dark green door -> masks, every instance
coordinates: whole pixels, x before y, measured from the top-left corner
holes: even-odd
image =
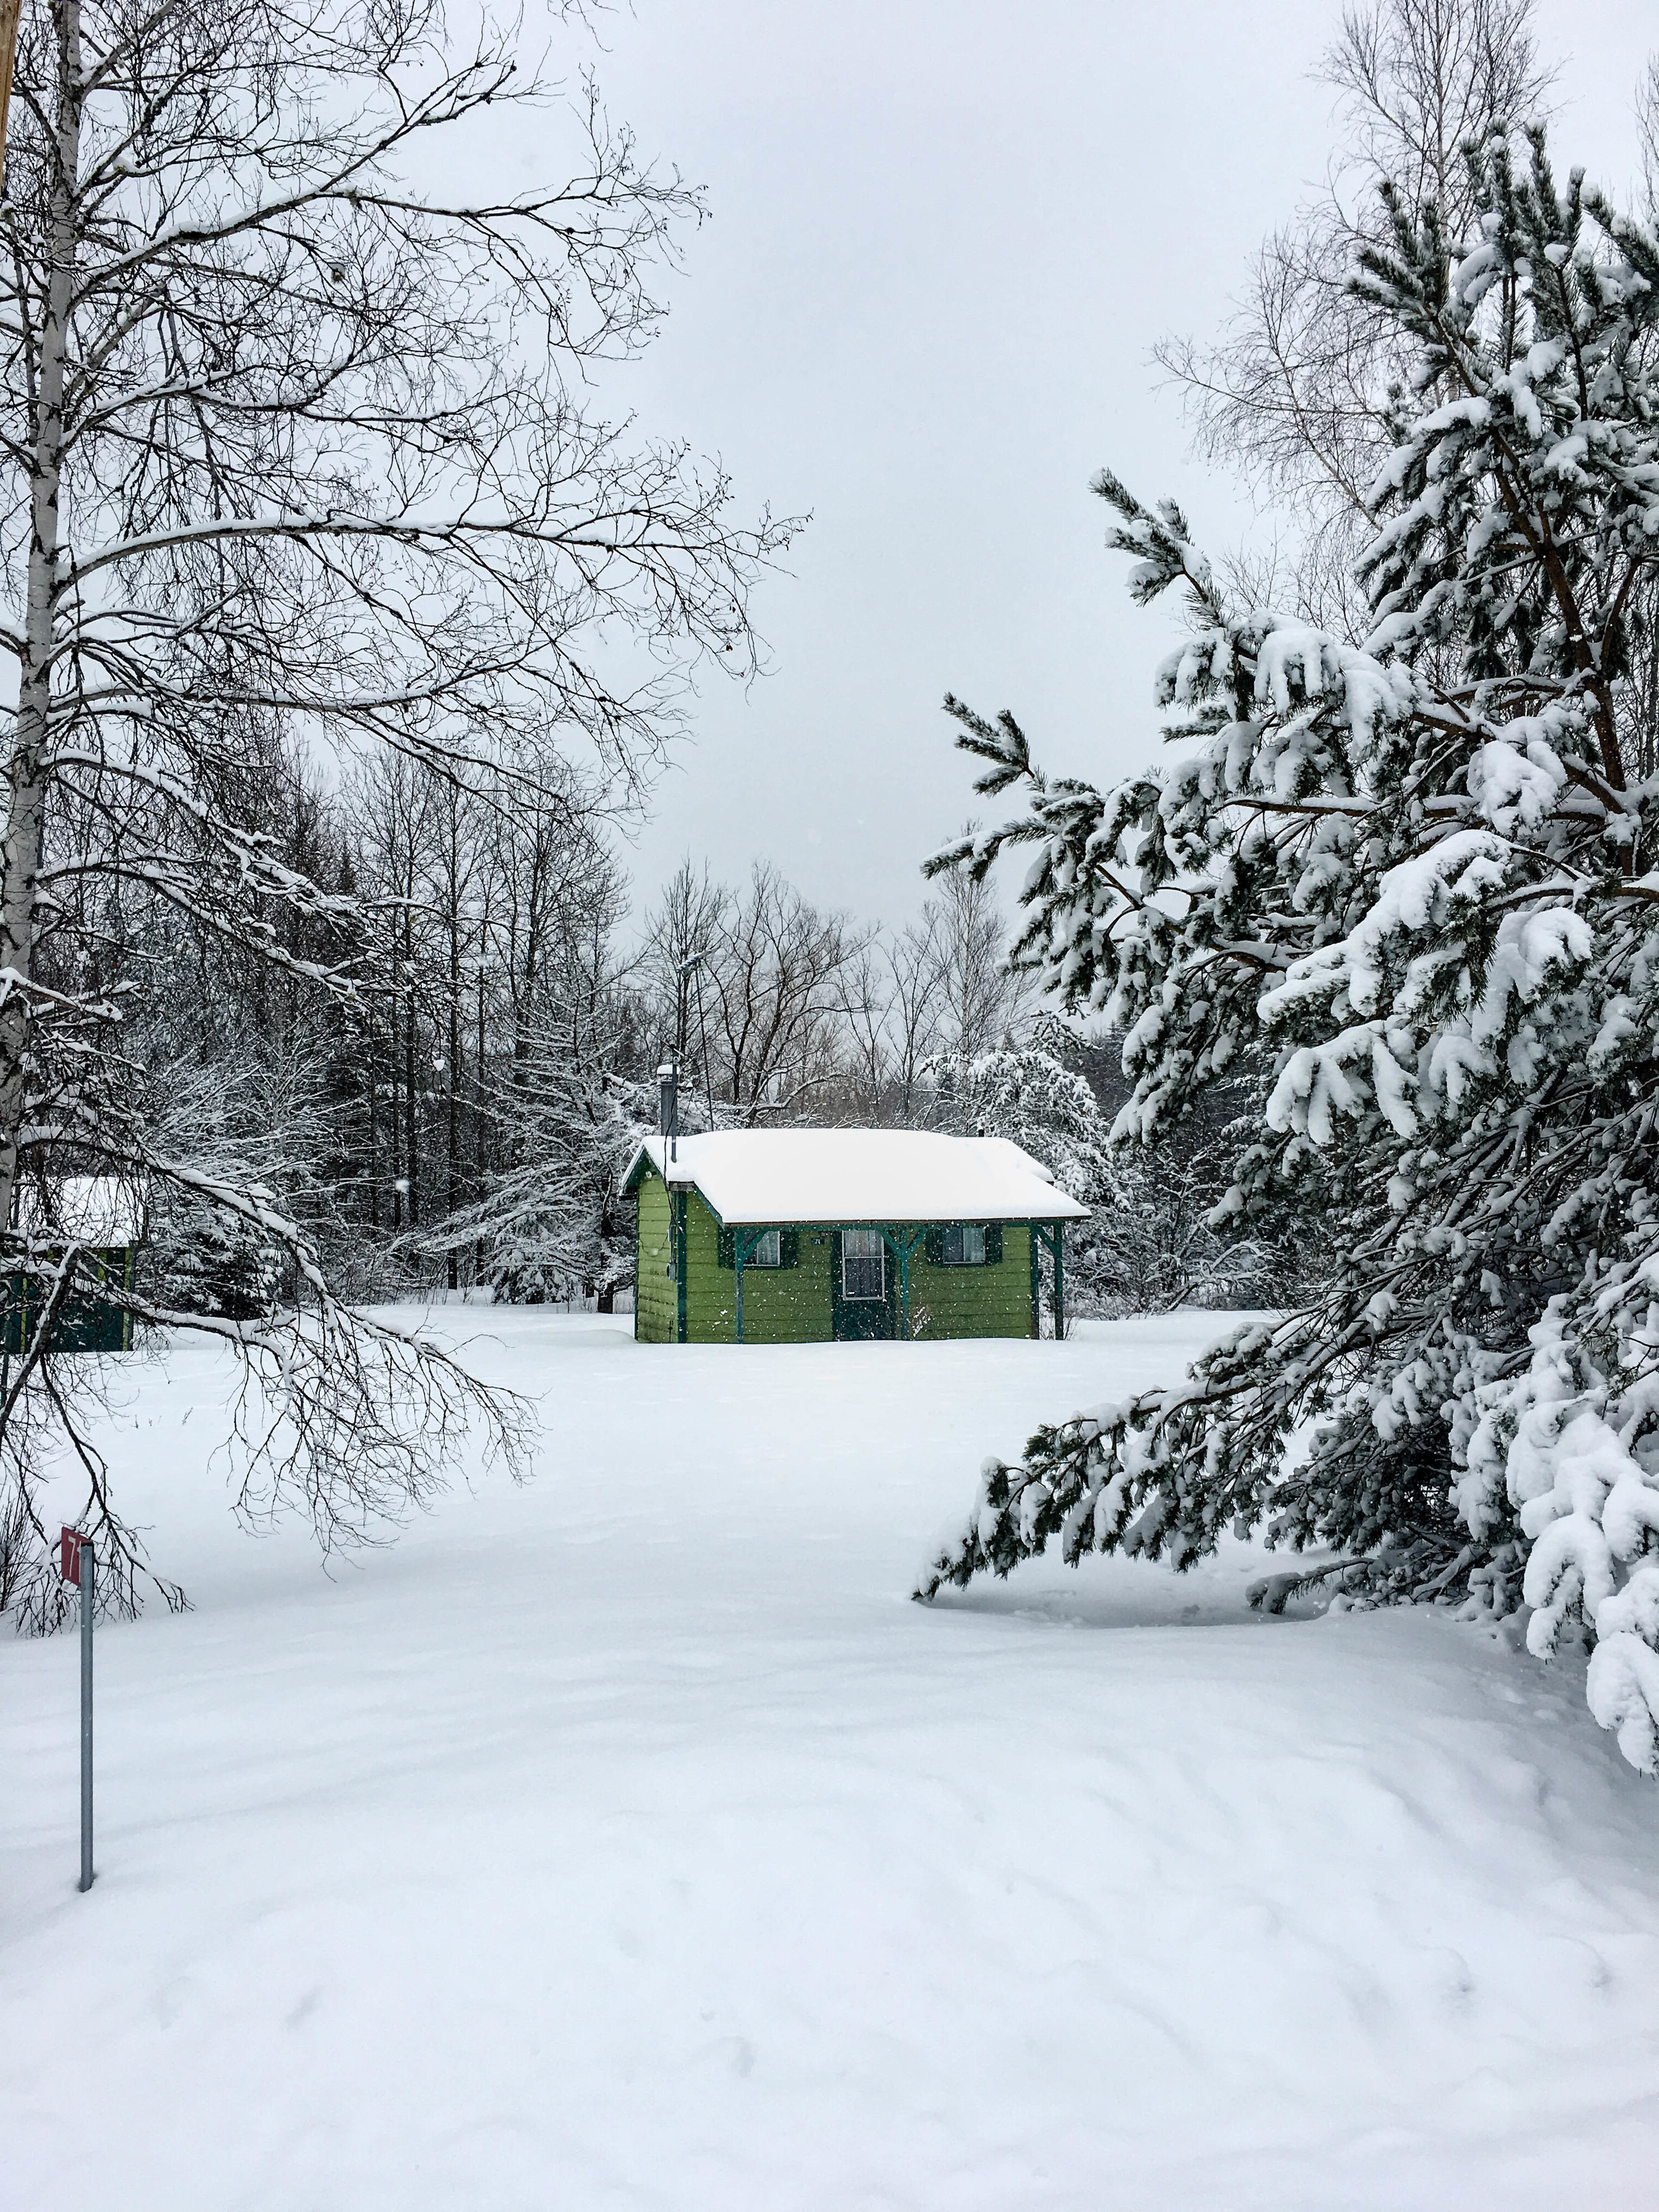
[[[832,1254],[832,1334],[836,1341],[894,1338],[895,1334],[896,1283],[891,1255],[879,1231],[847,1231],[835,1233]]]

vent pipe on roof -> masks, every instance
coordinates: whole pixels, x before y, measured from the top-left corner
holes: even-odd
[[[659,1133],[670,1146],[670,1159],[676,1158],[678,1118],[677,1069],[672,1062],[661,1064],[657,1070],[659,1105]]]

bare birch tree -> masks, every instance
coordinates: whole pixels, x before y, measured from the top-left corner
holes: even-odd
[[[1158,361],[1188,400],[1200,454],[1240,473],[1267,497],[1294,496],[1299,518],[1296,589],[1316,619],[1341,621],[1351,595],[1347,573],[1354,549],[1370,519],[1370,489],[1389,446],[1389,392],[1405,367],[1388,321],[1349,288],[1359,249],[1382,237],[1373,181],[1385,174],[1411,207],[1434,202],[1448,242],[1459,237],[1473,202],[1464,148],[1498,119],[1520,124],[1546,116],[1554,71],[1540,62],[1533,32],[1534,0],[1371,0],[1349,8],[1318,73],[1336,94],[1340,137],[1325,191],[1268,236],[1253,264],[1246,292],[1214,340],[1170,339],[1157,349]]]
[[[845,1018],[848,991],[872,934],[812,905],[769,863],[757,862],[742,892],[715,882],[688,861],[677,872],[647,925],[642,975],[659,1018],[662,1048],[684,1059],[689,1083],[702,1076],[713,1093],[712,1118],[726,1126],[799,1118],[821,1100],[843,1074],[848,1042]]]
[[[283,1248],[303,1300],[267,1322],[195,1316],[246,1362],[241,1500],[250,1513],[301,1504],[325,1542],[356,1534],[432,1490],[458,1425],[483,1413],[503,1437],[511,1416],[435,1351],[343,1305],[301,1226],[276,1202],[167,1156],[122,1019],[140,977],[88,923],[88,885],[240,952],[349,1004],[388,989],[396,916],[284,863],[258,825],[258,787],[274,747],[325,757],[386,747],[471,780],[505,806],[550,746],[576,747],[598,773],[635,783],[674,730],[690,665],[753,665],[748,587],[787,530],[733,524],[724,475],[605,418],[591,398],[596,366],[643,345],[659,319],[649,274],[699,200],[678,178],[645,167],[590,91],[574,100],[521,65],[514,28],[485,17],[457,47],[432,1],[40,0],[19,34],[3,214],[0,535],[9,594],[0,639],[17,672],[0,832],[0,1212],[9,1267],[49,1279],[47,1316],[0,1399],[1,1521],[25,1524],[27,1559],[9,1568],[14,1605],[37,1621],[53,1611],[36,1489],[43,1470],[78,1454],[115,1597],[130,1605],[142,1557],[48,1347],[52,1316],[96,1289],[73,1242],[43,1246],[15,1227],[19,1176],[79,1169],[176,1188]],[[421,181],[454,173],[446,143],[503,108],[541,111],[569,172],[519,195],[456,198]],[[296,955],[283,921],[299,916],[327,951]]]
[[[904,929],[875,938],[849,971],[843,1012],[848,1039],[848,1075],[867,1110],[878,1119],[908,1127],[955,1116],[952,1097],[941,1091],[938,1072],[944,1064],[973,1059],[1003,1044],[1022,1024],[1026,998],[1024,980],[1008,969],[1006,928],[990,884],[951,876]]]
[[[1009,967],[1007,925],[990,880],[958,872],[941,877],[937,886],[939,969],[936,1004],[939,1019],[936,1048],[958,1059],[970,1059],[1012,1040],[1020,1025],[1028,994],[1025,978]]]

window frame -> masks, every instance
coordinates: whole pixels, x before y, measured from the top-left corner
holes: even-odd
[[[887,1240],[879,1230],[843,1229],[841,1234],[841,1275],[840,1295],[843,1303],[869,1304],[885,1303],[888,1292],[886,1269],[888,1256]],[[873,1291],[849,1289],[848,1277],[848,1261],[866,1267],[873,1260],[878,1267],[878,1288]],[[871,1239],[870,1246],[855,1253],[848,1250],[848,1239]]]
[[[768,1270],[780,1270],[783,1265],[782,1248],[783,1231],[775,1227],[760,1231],[744,1261],[744,1269],[757,1267]],[[764,1256],[769,1246],[770,1256]]]
[[[975,1223],[953,1223],[942,1225],[939,1266],[954,1268],[983,1267],[989,1264],[990,1239],[985,1224]],[[977,1238],[979,1249],[971,1255],[965,1249],[969,1237]],[[955,1257],[951,1255],[951,1243],[953,1237],[958,1241],[958,1251]]]

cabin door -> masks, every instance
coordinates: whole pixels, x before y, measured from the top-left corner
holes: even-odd
[[[894,1269],[884,1238],[877,1231],[846,1230],[835,1235],[832,1255],[832,1334],[839,1341],[891,1338],[896,1335]]]

